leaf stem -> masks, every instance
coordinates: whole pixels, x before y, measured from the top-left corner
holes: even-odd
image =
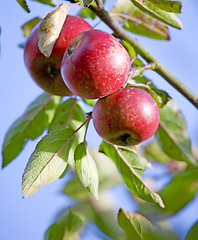
[[[153,62],[157,64],[156,68],[153,70],[155,71],[160,75],[170,84],[177,90],[187,99],[197,108],[198,108],[198,96],[194,93],[184,84],[171,73],[156,59],[135,39],[128,34],[126,30],[125,30],[118,24],[112,19],[108,12],[103,9],[105,8],[100,8],[100,9],[90,4],[89,8],[108,26],[114,31],[114,36],[122,40],[126,40],[127,41],[132,45],[136,52],[137,53],[141,56],[148,62]],[[97,4],[98,0],[96,0]]]
[[[70,123],[73,112],[77,98],[76,100],[76,96],[73,100],[69,115],[66,123],[65,128],[68,128],[69,124]]]

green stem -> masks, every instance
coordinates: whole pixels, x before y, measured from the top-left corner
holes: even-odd
[[[187,99],[197,108],[198,108],[198,96],[194,93],[184,84],[171,73],[156,59],[135,39],[130,36],[124,29],[111,18],[108,12],[103,9],[105,8],[98,8],[92,5],[88,7],[107,25],[114,31],[114,36],[122,40],[125,40],[131,44],[137,53],[141,56],[148,62],[153,62],[157,65],[155,69],[153,70],[155,71],[160,75],[170,84],[176,89]],[[97,2],[99,0],[96,0],[96,4]]]

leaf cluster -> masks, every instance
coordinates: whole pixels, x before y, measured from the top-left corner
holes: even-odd
[[[135,148],[115,146],[103,141],[99,147],[98,151],[91,150],[86,139],[88,124],[91,119],[91,114],[86,115],[83,107],[86,103],[90,107],[94,107],[95,101],[91,100],[53,96],[44,92],[30,104],[22,115],[12,125],[7,131],[3,145],[3,160],[2,167],[6,166],[19,155],[29,140],[33,140],[46,133],[39,141],[29,159],[25,168],[22,180],[22,190],[25,197],[36,192],[40,187],[64,176],[67,172],[71,172],[73,177],[66,185],[63,192],[76,200],[76,204],[60,213],[55,222],[46,230],[45,239],[79,239],[80,234],[90,220],[95,223],[103,233],[112,239],[142,239],[146,240],[153,239],[164,239],[178,240],[176,234],[170,229],[161,227],[158,223],[175,214],[193,199],[198,189],[197,181],[198,181],[197,159],[193,156],[191,142],[189,138],[185,119],[180,110],[168,94],[153,84],[151,79],[146,78],[146,69],[154,69],[158,66],[154,63],[145,64],[143,59],[138,56],[130,41],[122,40],[121,42],[128,52],[133,62],[128,81],[128,87],[138,87],[148,91],[157,103],[160,109],[160,122],[158,130],[152,140],[141,146]],[[109,12],[112,20],[120,24],[123,29],[133,33],[160,40],[170,40],[168,25],[181,30],[182,24],[176,14],[181,12],[182,2],[178,0],[118,0]],[[49,56],[58,35],[49,34],[47,30],[52,20],[58,34],[66,17],[68,8],[63,6],[64,10],[60,7],[45,17],[41,24],[39,45],[41,52]],[[112,199],[106,195],[109,188],[118,184],[124,184],[131,196],[140,206],[139,213],[128,212],[121,207],[116,218],[112,204]],[[149,186],[144,178],[144,174],[147,168],[152,168],[152,164],[163,164],[172,180],[159,191],[155,191],[155,186]],[[96,14],[87,6],[93,6],[97,7],[99,2],[80,0],[82,8],[78,14],[83,17],[96,18]],[[37,17],[25,23],[22,27],[25,36],[28,36],[31,30],[41,19]],[[186,240],[195,239],[198,227],[196,223],[186,236]],[[17,1],[26,12],[30,12],[26,1]],[[56,2],[51,0],[47,1],[39,0],[40,3],[56,6]],[[62,22],[57,28],[56,22]]]

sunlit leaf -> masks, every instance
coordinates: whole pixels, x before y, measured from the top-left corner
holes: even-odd
[[[79,238],[79,232],[84,224],[84,223],[80,217],[70,209],[69,210],[66,215],[59,219],[49,227],[45,234],[45,240],[78,240]]]
[[[142,240],[168,240],[166,239],[173,240],[179,240],[179,239],[173,231],[167,230],[169,231],[154,226],[143,216],[139,214],[131,212],[127,212],[125,211],[121,208],[119,211],[118,216],[118,222],[120,226],[124,231],[129,239]]]
[[[47,57],[49,57],[50,56],[54,45],[59,35],[66,18],[67,14],[68,8],[67,4],[63,2],[57,9],[47,14],[46,15],[42,21],[39,28],[38,39],[39,39],[38,44],[40,51]]]
[[[192,227],[187,234],[185,238],[185,240],[197,240],[198,232],[198,220]]]
[[[76,170],[81,181],[84,186],[85,187],[93,194],[95,198],[98,198],[98,189],[99,181],[97,168],[95,162],[90,154],[89,154],[86,142],[81,142],[77,147],[75,151],[74,158]]]
[[[176,28],[180,29],[182,28],[182,24],[181,22],[175,13],[172,13],[164,11],[157,7],[148,0],[143,0],[145,1],[139,0],[131,0],[134,4],[137,7],[144,12],[147,13],[162,22]]]
[[[43,93],[34,101],[28,106],[23,115],[16,120],[11,126],[8,130],[5,137],[3,145],[3,153],[2,151],[3,158],[3,162],[2,166],[4,167],[18,155],[24,147],[29,139],[34,139],[41,135],[44,130],[48,127],[52,120],[57,106],[61,99],[61,97],[55,96],[45,93]]]
[[[17,1],[26,12],[30,13],[30,10],[27,4],[26,0],[17,0]]]
[[[37,145],[28,162],[23,174],[22,181],[22,190],[25,198],[38,190],[42,186],[55,180],[59,178],[64,171],[67,165],[69,152],[72,145],[72,141],[71,137],[74,131],[71,129],[63,129],[50,133],[41,139]]]
[[[33,0],[31,1],[35,1],[45,4],[52,6],[56,6],[57,4],[58,3],[54,0]]]
[[[151,191],[144,183],[140,177],[143,173],[143,169],[145,169],[145,161],[147,160],[142,160],[143,158],[139,156],[134,153],[129,155],[132,158],[126,158],[120,149],[114,146],[103,141],[101,147],[100,145],[100,150],[104,152],[108,157],[112,159],[115,164],[120,172],[123,179],[126,185],[133,194],[146,201],[157,204],[162,207],[165,207],[161,198],[158,194]]]
[[[24,24],[21,26],[23,27],[21,27],[26,38],[28,35],[29,35],[32,29],[41,19],[42,18],[36,17],[30,20]]]
[[[88,8],[84,9],[83,8],[79,11],[78,16],[79,16],[83,18],[90,17],[88,18],[94,19],[98,16],[92,11]]]
[[[148,0],[152,3],[159,8],[165,11],[179,13],[181,13],[182,3],[182,1],[180,0]]]
[[[116,18],[123,26],[123,28],[131,32],[148,37],[163,40],[168,40],[169,38],[169,34],[168,30],[167,25],[138,9],[130,0],[118,0],[118,1],[114,7],[112,8],[110,12],[112,17]]]
[[[76,130],[86,119],[86,117],[81,105],[79,101],[78,102],[75,98],[71,98],[66,101],[59,104],[55,113],[53,120],[50,125],[48,129],[49,129],[49,132],[55,131],[55,130],[68,127],[74,130]],[[83,131],[85,131],[86,126],[83,126],[81,130],[79,132],[82,134]]]
[[[156,135],[158,141],[163,150],[167,155],[176,160],[183,161],[187,163],[192,166],[196,166],[198,165],[194,158],[193,157],[191,149],[191,143],[188,134],[187,129],[186,122],[181,112],[176,105],[171,99],[164,107],[160,109],[160,122]]]

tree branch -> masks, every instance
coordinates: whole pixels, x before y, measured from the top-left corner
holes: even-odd
[[[105,8],[98,8],[92,5],[88,6],[102,21],[114,31],[114,36],[122,40],[126,40],[127,41],[132,45],[136,52],[137,53],[141,56],[148,62],[154,62],[158,65],[157,66],[154,70],[155,71],[160,75],[170,84],[176,89],[187,99],[198,109],[198,96],[194,93],[184,84],[172,74],[156,59],[136,40],[129,35],[124,29],[111,18],[108,12],[103,9]],[[99,3],[99,0],[95,1]]]

